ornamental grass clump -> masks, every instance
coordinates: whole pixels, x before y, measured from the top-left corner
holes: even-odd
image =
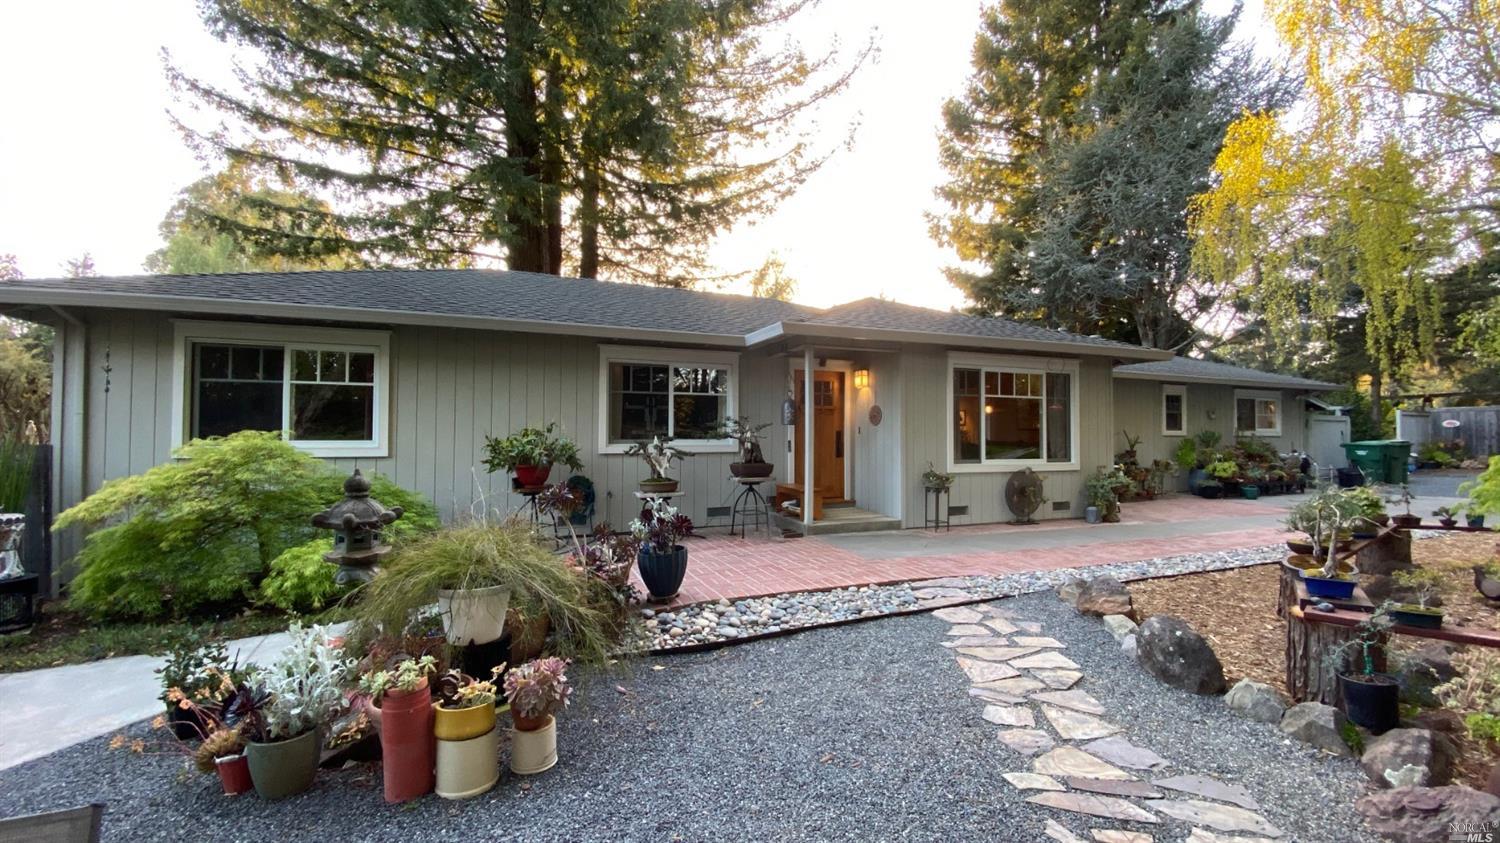
[[[53,529],[83,528],[91,530],[75,561],[80,570],[70,585],[70,607],[100,619],[154,619],[239,610],[262,599],[287,610],[307,610],[328,601],[335,568],[319,558],[330,545],[328,536],[312,527],[310,518],[342,497],[343,472],[282,440],[277,433],[246,431],[227,436],[193,440],[174,452],[174,459],[134,476],[107,481],[96,493],[57,516]],[[406,513],[388,532],[388,541],[437,528],[437,513],[430,503],[379,476],[373,476],[371,494],[391,506],[401,506]],[[294,564],[278,561],[289,552],[299,553]]]
[[[354,594],[355,625],[350,639],[368,641],[383,636],[402,636],[422,628],[434,611],[439,590],[464,590],[503,586],[512,589],[512,603],[533,616],[546,614],[553,632],[551,648],[561,655],[586,661],[604,661],[612,649],[611,620],[613,598],[602,582],[584,573],[567,558],[556,555],[530,524],[514,521],[496,523],[482,518],[460,522],[402,545],[386,560],[381,574]]]

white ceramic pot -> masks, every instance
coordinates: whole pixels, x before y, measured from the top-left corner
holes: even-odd
[[[493,586],[488,588],[439,591],[438,604],[446,635],[450,643],[459,646],[490,643],[497,640],[503,635],[506,614],[511,591],[508,586]]]
[[[540,773],[554,766],[557,762],[556,741],[556,717],[549,716],[546,727],[533,731],[519,731],[512,729],[512,737],[510,766],[513,772],[524,775]]]
[[[489,732],[474,738],[458,741],[438,740],[436,748],[436,794],[447,799],[464,799],[479,795],[491,789],[499,779],[499,728],[492,728]]]

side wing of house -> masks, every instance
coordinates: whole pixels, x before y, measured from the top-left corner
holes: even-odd
[[[1136,450],[1142,464],[1157,459],[1172,460],[1181,441],[1207,429],[1217,432],[1225,444],[1253,434],[1281,452],[1307,449],[1308,437],[1304,404],[1295,391],[1282,389],[1255,389],[1203,383],[1177,383],[1118,378],[1114,384],[1115,429],[1111,438],[1116,451],[1126,449],[1126,433],[1141,440]],[[1178,476],[1178,485],[1185,486],[1185,477]]]

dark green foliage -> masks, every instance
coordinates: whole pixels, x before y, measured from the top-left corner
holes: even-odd
[[[126,618],[180,617],[246,603],[256,596],[274,560],[288,549],[307,543],[320,533],[309,524],[311,516],[341,498],[344,472],[283,442],[277,434],[247,431],[227,437],[194,440],[177,451],[175,459],[135,476],[108,481],[98,492],[58,516],[53,528],[94,527],[76,561],[81,570],[71,584],[70,603],[74,608],[97,617]],[[436,514],[429,503],[377,476],[372,478],[373,494],[389,506],[409,507],[400,530],[413,531],[436,526]]]
[[[502,256],[512,270],[594,276],[603,272],[662,283],[685,284],[707,268],[705,249],[712,236],[742,218],[767,211],[797,187],[827,158],[801,135],[801,119],[844,85],[865,54],[844,66],[831,54],[807,56],[782,29],[810,0],[696,0],[476,3],[471,0],[375,0],[355,5],[329,0],[205,0],[200,8],[213,35],[262,59],[241,93],[173,72],[173,80],[202,105],[229,116],[229,127],[199,136],[236,166],[278,178],[300,192],[359,197],[334,209],[256,199],[254,220],[205,209],[203,217],[256,249],[298,260],[340,254],[369,265],[466,266]]]
[[[23,512],[31,481],[37,446],[15,439],[0,439],[0,512],[14,513]]]

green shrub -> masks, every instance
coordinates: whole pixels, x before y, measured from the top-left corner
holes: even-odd
[[[331,542],[329,534],[311,527],[310,516],[341,498],[344,472],[291,446],[274,433],[244,432],[226,437],[194,440],[176,451],[175,459],[135,476],[108,481],[97,493],[59,515],[53,528],[95,527],[75,561],[81,567],[71,585],[70,606],[97,618],[138,618],[183,617],[219,609],[238,609],[256,596],[276,557],[321,535]],[[373,494],[387,504],[409,508],[402,530],[417,531],[437,524],[431,505],[381,478],[372,478]]]
[[[1469,500],[1465,510],[1472,516],[1483,514],[1500,515],[1500,455],[1490,457],[1487,469],[1474,480],[1460,486],[1459,493],[1469,495]]]
[[[31,483],[33,465],[36,453],[36,446],[17,439],[0,439],[0,512],[15,513],[24,511],[25,502]]]

